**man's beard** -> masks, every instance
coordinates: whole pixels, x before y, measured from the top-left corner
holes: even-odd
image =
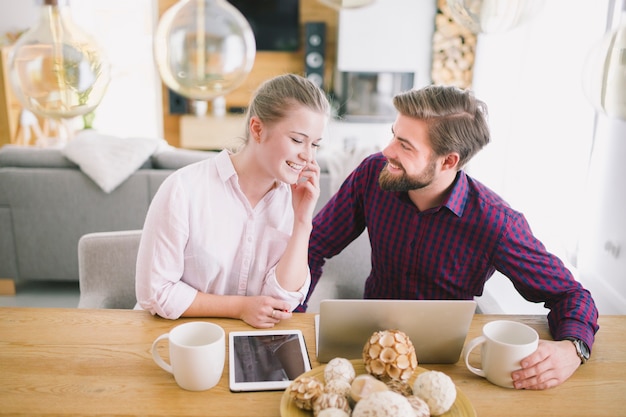
[[[394,161],[394,166],[398,166],[402,169],[403,173],[399,175],[390,174],[386,164],[379,176],[379,184],[382,190],[389,191],[406,192],[423,188],[431,184],[435,176],[436,166],[436,160],[434,159],[429,162],[429,164],[419,175],[413,176],[408,176],[401,165]]]

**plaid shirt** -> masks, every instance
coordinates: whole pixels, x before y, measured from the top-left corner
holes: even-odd
[[[381,190],[378,184],[379,175],[387,160],[379,153],[366,158],[349,176],[338,191],[314,219],[309,252],[309,262],[312,278],[310,294],[319,280],[325,260],[337,254],[367,228],[372,250],[371,264],[372,269],[365,285],[364,297],[387,299],[471,299],[482,294],[485,283],[497,269],[509,278],[523,297],[532,302],[543,302],[550,311],[548,318],[550,329],[555,340],[570,336],[582,339],[591,348],[597,328],[598,311],[590,294],[576,281],[560,259],[547,251],[543,244],[534,236],[524,216],[513,209],[495,193],[460,170],[451,191],[442,205],[422,212],[410,201],[406,192],[390,192]],[[306,304],[299,309],[306,309]]]

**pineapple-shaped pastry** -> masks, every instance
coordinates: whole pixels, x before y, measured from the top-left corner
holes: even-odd
[[[406,381],[410,378],[417,366],[418,362],[414,347],[408,336],[403,331],[392,329],[374,332],[370,337],[365,344],[363,350],[363,359],[366,371],[370,374],[383,381],[395,380]]]

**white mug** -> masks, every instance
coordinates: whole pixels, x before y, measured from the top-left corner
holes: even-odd
[[[492,383],[502,387],[513,388],[512,372],[521,369],[521,360],[533,353],[537,349],[539,338],[538,333],[532,328],[520,322],[501,320],[496,320],[488,323],[483,327],[482,335],[470,341],[463,350],[463,357],[467,368],[473,373],[485,378]],[[473,367],[469,362],[469,356],[472,350],[482,344],[481,355],[482,368]]]
[[[200,391],[210,389],[218,383],[222,375],[225,361],[225,334],[224,329],[216,324],[207,322],[188,322],[175,327],[168,333],[160,335],[153,343],[151,349],[153,358],[157,365],[166,371],[173,374],[177,383],[181,388],[192,391]],[[159,341],[169,339],[169,352],[170,364],[164,361],[157,349]]]

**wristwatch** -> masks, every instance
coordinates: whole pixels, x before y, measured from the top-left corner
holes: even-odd
[[[576,352],[581,361],[581,364],[585,364],[590,356],[590,351],[588,347],[585,342],[580,339],[572,337],[565,337],[564,340],[568,340],[572,342],[575,346]]]

